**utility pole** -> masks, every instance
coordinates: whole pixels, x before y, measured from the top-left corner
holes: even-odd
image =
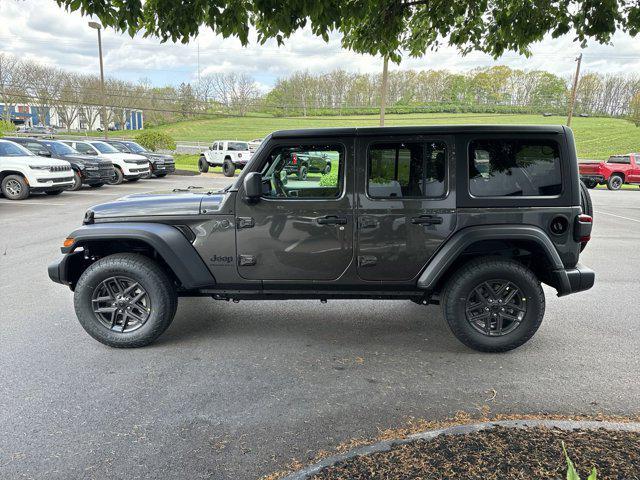
[[[197,76],[198,86],[200,86],[200,59],[199,40],[197,43]]]
[[[380,96],[380,126],[384,126],[385,116],[386,103],[387,99],[388,83],[388,62],[389,58],[387,54],[384,57],[382,81]]]
[[[106,111],[105,89],[104,86],[104,77],[103,60],[101,38],[101,24],[96,22],[89,22],[88,25],[92,28],[97,30],[98,36],[99,57],[100,71],[101,92],[102,114],[102,125],[103,129],[104,139],[107,140],[108,136],[108,125]]]
[[[573,83],[571,95],[568,115],[567,122],[567,126],[570,127],[574,111],[578,85],[582,58],[583,54],[581,52],[578,57],[575,59],[577,62],[576,70],[574,80],[573,78]]]

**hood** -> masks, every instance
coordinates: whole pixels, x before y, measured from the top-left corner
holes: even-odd
[[[173,156],[166,154],[157,153],[153,152],[145,152],[145,154],[144,154],[148,159],[156,161],[159,160],[173,162],[174,160]]]
[[[73,154],[63,155],[65,160],[80,162],[88,164],[112,164],[109,160],[93,155]]]
[[[128,195],[111,202],[97,205],[90,208],[94,219],[155,216],[213,214],[219,211],[225,196],[225,192],[214,193],[201,190],[196,191],[189,189],[175,189],[171,191]]]
[[[141,155],[135,154],[126,153],[118,152],[108,153],[100,154],[103,158],[112,159],[119,159],[123,161],[126,161],[138,163],[144,163],[148,162],[147,158]]]
[[[53,158],[37,156],[35,155],[33,156],[22,156],[8,157],[14,159],[19,159],[25,163],[29,165],[46,166],[68,166],[70,169],[70,163],[65,160],[61,160]]]

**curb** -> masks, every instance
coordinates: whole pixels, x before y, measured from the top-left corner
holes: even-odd
[[[461,435],[473,433],[498,427],[513,428],[541,427],[554,428],[565,430],[574,430],[578,429],[591,430],[603,429],[623,431],[640,432],[640,423],[634,422],[625,423],[619,422],[593,421],[551,420],[505,420],[503,421],[485,422],[473,424],[461,425],[436,430],[432,430],[414,434],[402,439],[385,440],[371,445],[356,448],[348,452],[327,457],[321,461],[286,476],[281,480],[306,480],[310,477],[319,473],[322,469],[343,461],[359,456],[388,451],[395,446],[407,444],[419,440],[429,441],[441,435]]]

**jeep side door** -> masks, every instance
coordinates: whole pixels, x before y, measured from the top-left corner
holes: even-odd
[[[270,141],[244,175],[256,171],[261,172],[263,183],[263,195],[257,202],[246,199],[241,184],[236,200],[236,220],[237,264],[239,275],[244,278],[282,283],[300,281],[330,281],[340,277],[353,260],[353,138],[278,139]],[[307,155],[315,152],[325,153],[332,159],[335,175],[310,174],[303,180],[287,176],[285,166],[292,155]]]
[[[378,137],[359,137],[357,144],[357,171],[356,175],[357,207],[357,269],[360,279],[376,281],[409,281],[418,276],[430,258],[454,230],[456,221],[455,202],[451,179],[454,175],[453,148],[452,138],[447,136],[394,136]]]

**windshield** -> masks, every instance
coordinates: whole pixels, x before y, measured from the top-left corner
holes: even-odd
[[[125,141],[127,142],[122,142],[134,153],[140,153],[148,151],[143,147],[135,142],[129,141]]]
[[[10,142],[4,141],[0,143],[0,156],[33,156],[34,154],[25,148],[17,144]]]
[[[71,147],[63,143],[59,142],[52,141],[50,142],[42,142],[47,146],[52,150],[53,150],[56,155],[62,155],[79,154],[79,152]]]
[[[250,148],[248,148],[248,143],[244,142],[228,142],[228,145],[227,150],[232,151],[246,151]]]
[[[102,142],[90,142],[90,144],[94,147],[101,153],[107,154],[108,153],[118,153],[118,150],[106,143]]]

